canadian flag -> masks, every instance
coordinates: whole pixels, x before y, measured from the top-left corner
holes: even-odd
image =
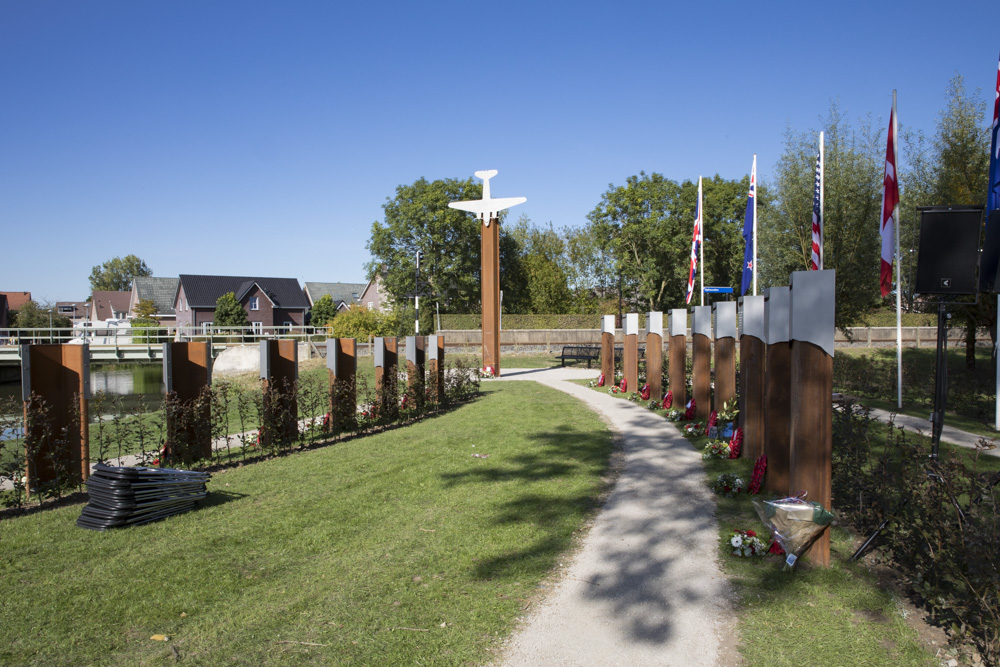
[[[881,255],[880,284],[881,294],[884,298],[892,291],[892,285],[895,227],[898,216],[899,193],[896,164],[896,129],[895,106],[891,110],[886,154],[880,229],[881,239]]]

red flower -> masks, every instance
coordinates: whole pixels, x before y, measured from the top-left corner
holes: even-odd
[[[765,455],[761,455],[755,463],[748,492],[751,494],[759,494],[766,469],[767,460]]]
[[[623,377],[619,386],[620,390],[624,393],[627,389],[627,379]]]
[[[601,373],[598,379],[597,386],[602,388],[605,384],[605,374]]]
[[[662,402],[663,409],[670,409],[672,405],[673,397],[672,392],[668,391],[665,395],[663,399],[663,404]]]
[[[756,537],[756,533],[752,530],[747,530],[743,532],[748,536],[752,537]]]
[[[784,555],[785,553],[784,549],[780,545],[777,540],[773,540],[770,547],[768,552],[769,554]]]
[[[642,400],[648,400],[650,395],[650,390],[648,382],[642,388],[640,392],[640,397],[641,395]]]
[[[712,427],[716,425],[717,421],[717,411],[713,410],[710,415],[706,428],[705,435],[709,435],[709,432]]]
[[[693,419],[696,411],[696,402],[694,398],[692,398],[688,405],[684,415],[684,420],[689,420]]]
[[[734,432],[733,436],[730,443],[730,459],[735,459],[739,457],[743,438],[743,432],[741,427],[737,427]]]

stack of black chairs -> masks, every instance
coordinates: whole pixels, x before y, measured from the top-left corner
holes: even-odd
[[[210,477],[209,473],[162,468],[130,467],[116,467],[98,463],[86,483],[89,499],[76,523],[80,527],[101,531],[113,528],[147,523],[192,510],[200,500],[208,496],[206,484]]]

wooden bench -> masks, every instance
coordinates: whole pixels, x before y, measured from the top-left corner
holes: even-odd
[[[600,355],[600,346],[563,346],[561,354],[555,358],[561,360],[561,364],[564,368],[567,359],[576,360],[587,360],[587,368],[591,368],[591,362],[598,359]]]

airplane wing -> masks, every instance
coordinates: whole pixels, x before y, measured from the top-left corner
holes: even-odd
[[[526,201],[526,197],[514,197],[510,198],[501,198],[455,202],[449,203],[449,207],[473,213],[480,217],[491,216],[500,211],[511,207]]]

